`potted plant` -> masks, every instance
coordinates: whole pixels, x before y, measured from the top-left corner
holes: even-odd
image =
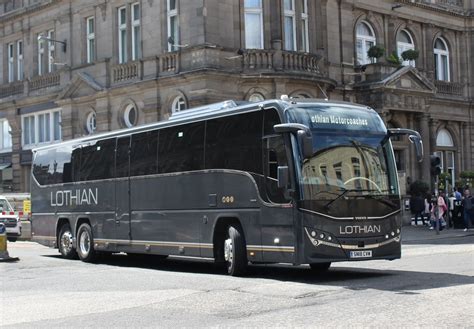
[[[383,56],[385,52],[385,51],[384,47],[378,45],[374,45],[370,47],[367,52],[367,56],[370,58],[372,63],[374,63],[376,59],[377,59]]]
[[[393,51],[386,59],[387,59],[387,62],[398,66],[402,65],[402,61],[398,56],[396,52],[397,51]]]
[[[401,53],[401,56],[404,61],[409,61],[411,62],[417,60],[419,56],[419,51],[414,49],[410,49]]]

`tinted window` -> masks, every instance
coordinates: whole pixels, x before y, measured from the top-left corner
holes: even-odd
[[[131,170],[130,175],[133,176],[147,175],[152,174],[156,174],[158,169],[157,164],[158,131],[153,131],[133,135],[132,138],[130,161]]]
[[[40,185],[58,184],[71,181],[71,146],[65,146],[60,149],[53,149],[41,151],[36,154],[33,166],[33,174]]]
[[[158,173],[164,173],[177,172],[199,170],[203,169],[203,165],[204,149],[203,145],[204,141],[204,122],[168,128],[160,130],[159,135],[158,160]]]
[[[129,177],[129,155],[130,141],[130,137],[126,137],[120,138],[117,140],[116,163],[115,162],[116,168],[116,177]]]
[[[278,166],[288,166],[287,156],[283,137],[280,135],[273,135],[275,136],[268,137],[264,139],[264,163],[266,195],[267,195],[268,199],[263,199],[276,203],[285,203],[289,201],[285,196],[283,188],[278,188]]]
[[[262,174],[262,131],[263,125],[262,110],[247,114],[227,117],[211,120],[207,122],[206,137],[206,168],[227,169],[232,169],[246,171],[253,173]]]
[[[34,160],[33,169],[33,174],[36,179],[40,185],[45,185],[49,184],[49,178],[50,168],[52,171],[52,164],[54,160],[54,150],[47,151],[41,151],[37,152]]]
[[[281,122],[277,111],[273,109],[269,109],[271,110],[266,110],[264,113],[264,135],[271,135],[275,134],[274,128],[274,125],[282,123]]]
[[[90,145],[82,145],[81,156],[80,179],[82,181],[113,178],[114,153],[115,147],[115,139],[110,139],[108,140],[99,141]]]

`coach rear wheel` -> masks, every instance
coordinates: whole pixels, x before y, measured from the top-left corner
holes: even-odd
[[[94,261],[96,257],[96,253],[94,248],[93,241],[92,231],[90,225],[84,222],[79,228],[77,236],[78,243],[77,250],[78,255],[81,260],[85,262],[90,262]]]
[[[313,263],[309,264],[312,271],[317,272],[324,272],[328,270],[331,264],[331,262],[326,262],[328,263]]]
[[[243,234],[239,228],[235,226],[231,225],[228,229],[226,238],[224,241],[224,257],[226,264],[228,274],[235,276],[239,276],[244,274],[246,269],[247,263],[245,240]]]
[[[58,238],[58,247],[59,251],[64,258],[68,259],[72,259],[78,256],[73,246],[73,237],[71,229],[69,225],[67,224],[66,224],[61,227]]]

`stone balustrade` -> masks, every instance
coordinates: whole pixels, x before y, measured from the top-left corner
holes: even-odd
[[[316,55],[298,52],[285,51],[267,50],[262,49],[262,50],[253,49],[246,51],[243,55],[243,68],[245,72],[262,70],[277,71],[284,70],[287,72],[303,72],[320,74],[318,66],[321,57]]]
[[[47,74],[36,76],[30,79],[28,83],[28,89],[29,91],[33,91],[41,89],[50,87],[57,86],[60,84],[60,73],[58,72],[53,72]]]
[[[137,80],[142,78],[142,68],[143,66],[141,61],[135,61],[133,62],[129,62],[112,66],[112,83],[118,83],[131,80]]]
[[[449,95],[458,96],[463,96],[463,84],[455,82],[450,82],[438,80],[435,80],[435,85],[439,94]]]
[[[166,53],[162,55],[157,57],[158,75],[162,75],[173,74],[179,72],[179,55],[176,51],[171,53]]]
[[[268,70],[272,70],[274,67],[274,53],[272,50],[258,49],[247,50],[243,55],[243,63],[244,69],[251,69],[262,70],[260,69]]]
[[[16,81],[11,83],[5,84],[0,86],[0,98],[8,97],[11,96],[21,94],[24,92],[24,82],[22,81]]]
[[[303,53],[295,52],[282,52],[283,68],[287,71],[302,71],[314,73],[319,73],[318,62],[319,64],[320,57],[312,54]]]

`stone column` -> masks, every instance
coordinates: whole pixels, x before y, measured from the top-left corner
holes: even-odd
[[[469,170],[470,168],[471,150],[471,146],[472,142],[469,135],[469,126],[466,122],[462,122],[461,125],[461,141],[466,141],[467,141],[467,144],[462,142],[461,142],[462,146],[461,152],[461,159],[462,163],[460,163],[460,171]]]
[[[417,117],[420,123],[420,133],[422,138],[424,150],[424,155],[423,160],[421,164],[419,164],[419,169],[421,172],[421,178],[424,182],[429,183],[431,182],[430,167],[430,156],[431,152],[430,139],[430,133],[429,118],[430,118],[429,114],[422,114]]]

